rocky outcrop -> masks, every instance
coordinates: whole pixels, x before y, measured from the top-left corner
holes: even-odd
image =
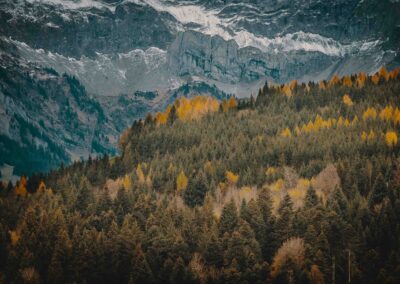
[[[234,40],[226,41],[218,36],[210,36],[194,31],[186,31],[179,34],[168,50],[168,67],[178,76],[203,76],[207,78],[226,83],[235,84],[241,82],[253,82],[264,78],[273,80],[277,82],[283,82],[301,76],[306,69],[310,73],[329,67],[337,58],[316,52],[292,51],[285,54],[265,53],[256,48],[250,47],[240,48]]]
[[[68,9],[64,7],[51,5],[46,2],[16,0],[18,1],[6,1],[0,4],[0,34],[26,43],[34,49],[40,48],[67,56],[79,58],[83,55],[95,58],[96,53],[125,53],[137,48],[146,49],[150,47],[157,47],[163,49],[174,39],[177,26],[175,19],[167,13],[161,13],[149,6],[127,2],[116,6],[111,9],[91,7],[79,9]]]

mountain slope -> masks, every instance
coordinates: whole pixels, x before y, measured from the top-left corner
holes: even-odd
[[[91,283],[207,283],[249,283],[328,282],[334,277],[340,284],[350,280],[355,283],[399,283],[400,246],[399,242],[400,178],[400,108],[400,69],[390,73],[382,69],[372,77],[362,73],[353,76],[306,84],[291,83],[283,86],[264,86],[256,98],[237,100],[232,97],[221,102],[211,97],[178,98],[165,112],[147,116],[145,120],[136,121],[121,137],[122,154],[113,158],[104,157],[75,163],[42,176],[22,177],[16,187],[0,185],[0,228],[10,234],[1,234],[0,272],[5,282],[47,279],[60,283],[86,282]]]
[[[233,94],[240,98],[255,95],[265,80],[280,84],[296,79],[300,81],[330,79],[334,74],[343,75],[363,71],[369,73],[377,71],[382,64],[391,69],[399,64],[399,2],[390,0],[340,1],[329,2],[317,0],[297,1],[209,1],[197,0],[183,1],[139,0],[110,1],[92,0],[5,0],[0,2],[0,40],[6,48],[2,49],[3,58],[14,58],[13,72],[25,80],[24,87],[29,88],[29,78],[23,74],[30,69],[55,70],[59,77],[74,77],[85,90],[86,95],[101,109],[107,122],[104,130],[94,131],[87,129],[82,132],[85,138],[61,135],[68,121],[55,124],[53,130],[48,129],[48,135],[64,141],[54,141],[60,145],[68,145],[70,137],[78,147],[66,150],[68,159],[72,160],[92,154],[117,152],[116,137],[135,119],[145,116],[148,111],[163,110],[187,86],[197,95],[202,88],[203,92],[217,97]],[[65,88],[63,79],[54,79],[51,84],[57,84],[67,98],[72,96],[71,88]],[[16,134],[3,132],[4,137],[19,144],[23,139]],[[102,142],[97,152],[88,140],[102,141],[108,136],[109,142]],[[13,100],[18,107],[26,104],[22,97],[13,96]],[[43,118],[41,113],[31,113],[30,120],[38,122]],[[31,124],[39,133],[43,130],[35,123]],[[14,113],[15,109],[5,110]],[[191,93],[185,92],[190,98]],[[136,94],[151,94],[143,96]]]

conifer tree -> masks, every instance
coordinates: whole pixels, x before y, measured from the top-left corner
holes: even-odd
[[[237,208],[233,200],[232,200],[227,204],[225,205],[222,211],[222,212],[219,223],[219,232],[220,236],[224,235],[226,233],[232,233],[235,229],[238,223]]]

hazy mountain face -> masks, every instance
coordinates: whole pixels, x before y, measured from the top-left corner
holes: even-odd
[[[202,93],[217,95],[229,93],[244,97],[256,92],[266,79],[280,83],[294,79],[313,80],[328,78],[335,73],[341,75],[360,71],[373,72],[381,65],[395,66],[399,61],[400,23],[400,3],[394,0],[334,1],[302,0],[296,1],[280,0],[216,1],[195,0],[183,1],[140,0],[113,1],[77,0],[2,0],[0,4],[1,65],[0,83],[1,107],[0,150],[2,158],[0,164],[17,165],[20,171],[27,170],[45,155],[59,154],[53,163],[86,157],[90,154],[115,153],[118,134],[135,119],[145,116],[146,112],[163,108],[184,87],[186,95]],[[7,152],[13,142],[27,153],[33,149],[42,152],[33,158],[23,154],[17,163]],[[38,169],[47,169],[48,165],[40,165]],[[79,89],[78,96],[73,92],[74,88]]]

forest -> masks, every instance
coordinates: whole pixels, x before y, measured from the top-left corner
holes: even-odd
[[[319,283],[400,283],[400,91],[400,69],[389,71],[382,67],[375,75],[361,73],[319,82],[300,83],[293,81],[284,85],[266,84],[258,92],[247,99],[225,98],[221,100],[207,96],[180,97],[163,112],[148,115],[142,120],[135,121],[119,138],[120,155],[111,157],[107,155],[71,164],[49,172],[24,176],[15,184],[0,184],[0,283]]]

